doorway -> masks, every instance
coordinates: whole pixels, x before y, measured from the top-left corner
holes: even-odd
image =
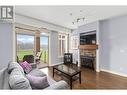
[[[49,64],[49,38],[48,33],[41,32],[41,34],[40,32],[36,38],[36,54],[38,55],[39,53],[39,60],[36,60],[37,64],[37,67],[40,68],[47,67]]]
[[[28,29],[24,28],[16,27],[16,42],[17,42],[16,46],[17,62],[22,62],[26,61],[27,58],[27,62],[30,63],[36,63],[38,68],[40,68],[47,67],[49,64],[49,33],[48,31],[44,32],[42,30],[42,32],[40,31]],[[25,60],[24,59],[25,56]]]
[[[40,58],[39,62],[41,63],[38,64],[38,68],[40,68],[47,67],[49,62],[49,37],[45,35],[43,34],[45,33],[41,33],[40,36]]]

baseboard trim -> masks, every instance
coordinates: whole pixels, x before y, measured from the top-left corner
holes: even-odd
[[[99,70],[102,71],[110,73],[124,77],[127,77],[127,74],[120,73],[108,70],[104,69]]]
[[[50,66],[54,66],[59,65],[64,63],[62,62],[54,64],[52,64],[48,65]]]

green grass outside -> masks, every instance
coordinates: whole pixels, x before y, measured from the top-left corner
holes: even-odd
[[[26,55],[33,55],[33,51],[31,50],[19,50],[21,51],[17,51],[17,55],[20,61],[22,61],[25,54]],[[42,50],[42,53],[41,58],[42,62],[43,62],[47,63],[48,61],[48,53]]]

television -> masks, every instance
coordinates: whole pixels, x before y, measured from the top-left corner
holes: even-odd
[[[96,32],[88,32],[86,33],[81,33],[80,36],[80,45],[87,45],[96,44]]]

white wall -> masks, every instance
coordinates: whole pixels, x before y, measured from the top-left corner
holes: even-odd
[[[2,22],[0,22],[0,69],[1,69],[7,66],[9,61],[13,61],[13,27],[12,23]]]
[[[102,69],[110,71],[121,74],[126,74],[127,76],[127,16],[120,16],[122,17],[118,17],[106,20],[100,22],[101,43],[102,47],[102,53],[100,58],[101,60],[100,64],[101,68]]]
[[[54,31],[53,32],[52,30],[51,34],[50,38],[51,36],[50,40],[51,44],[50,42],[51,55],[51,61],[50,65],[54,65],[59,63],[58,60],[58,32]]]
[[[50,45],[51,53],[51,63],[50,64],[51,66],[54,65],[63,63],[63,57],[58,57],[58,32],[56,31],[52,31],[51,34],[50,43],[51,41]]]

